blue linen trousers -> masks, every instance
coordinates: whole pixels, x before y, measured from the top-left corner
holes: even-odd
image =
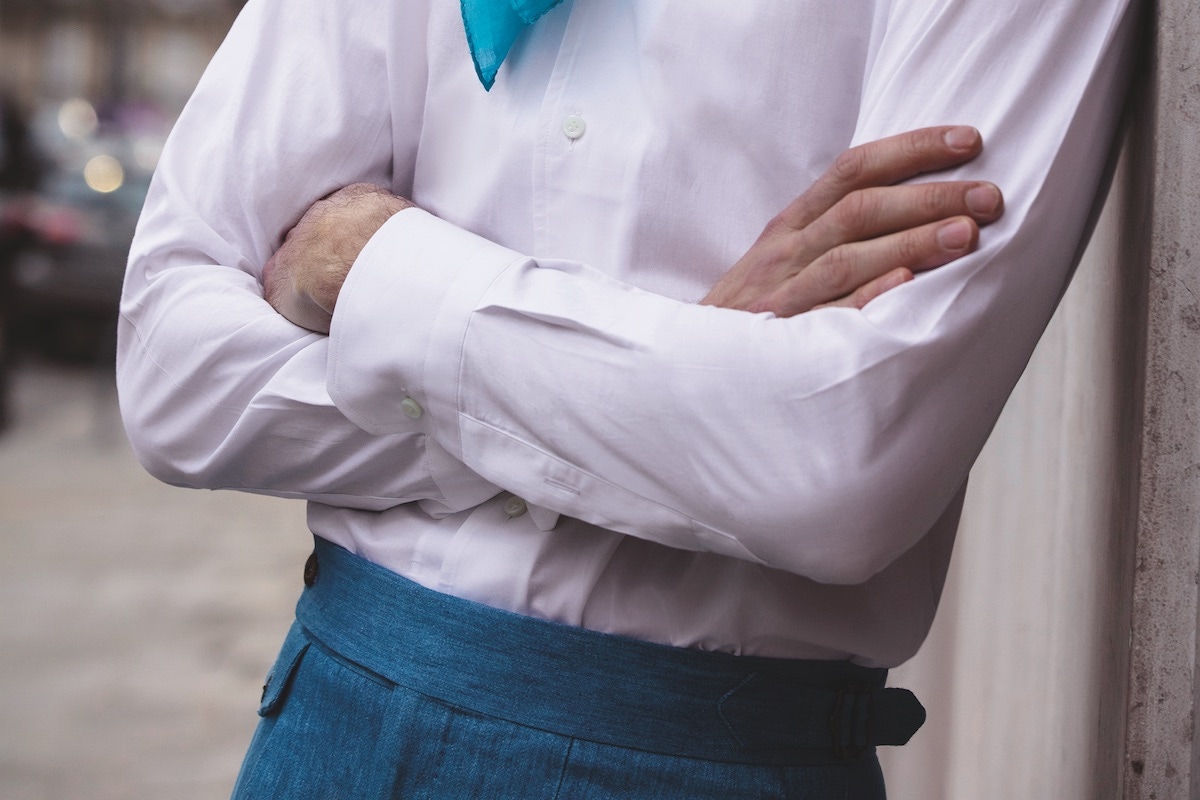
[[[776,695],[775,678],[820,684],[844,681],[848,671],[856,682],[881,685],[886,671],[861,669],[842,662],[802,662],[739,657],[666,647],[520,616],[433,592],[319,539],[293,625],[264,688],[259,723],[234,789],[234,800],[325,799],[536,800],[798,798],[806,800],[879,800],[886,795],[874,748],[862,748],[848,756],[804,741],[807,731],[782,732],[788,698]]]

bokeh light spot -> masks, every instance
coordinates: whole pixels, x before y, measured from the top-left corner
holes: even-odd
[[[88,161],[84,169],[84,177],[88,186],[95,191],[103,193],[109,193],[119,189],[124,182],[124,171],[121,165],[115,158],[105,155],[95,157]]]
[[[70,139],[79,140],[87,139],[96,131],[98,124],[98,117],[94,107],[86,100],[79,98],[75,98],[66,101],[60,106],[58,114],[58,125],[63,134]]]

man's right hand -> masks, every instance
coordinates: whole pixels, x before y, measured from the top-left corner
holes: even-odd
[[[1003,211],[1003,197],[991,182],[965,181],[893,185],[921,174],[946,169],[973,159],[982,151],[982,137],[974,128],[953,126],[920,129],[846,150],[820,179],[771,221],[750,249],[718,282],[700,303],[788,317],[825,304],[860,308],[884,292],[913,278],[913,273],[947,264],[976,249],[980,226],[997,220]]]

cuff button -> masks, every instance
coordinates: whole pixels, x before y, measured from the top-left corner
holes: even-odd
[[[405,415],[414,420],[421,418],[423,416],[424,410],[417,401],[410,397],[405,397],[400,404],[401,408]]]
[[[527,512],[527,505],[526,501],[519,497],[513,496],[506,501],[503,508],[505,514],[510,518],[516,518],[521,516]]]

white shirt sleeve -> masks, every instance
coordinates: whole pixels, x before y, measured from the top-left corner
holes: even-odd
[[[310,0],[264,0],[249,3],[211,64],[173,132],[160,163],[132,249],[120,319],[118,375],[122,413],[134,449],[149,471],[173,484],[211,488],[234,488],[289,497],[302,497],[351,508],[380,509],[418,500],[433,514],[473,507],[498,491],[412,425],[381,436],[367,433],[343,417],[325,392],[327,339],[290,325],[263,300],[258,279],[261,267],[302,213],[313,201],[348,183],[366,180],[390,186],[412,181],[409,174],[392,175],[393,163],[412,165],[396,147],[416,147],[424,69],[421,30],[397,30],[383,0],[360,0],[350,14],[340,4]],[[394,115],[411,125],[411,140],[392,133]]]
[[[879,572],[928,532],[960,488],[1069,279],[1106,165],[1119,109],[1132,27],[1124,0],[1023,0],[1001,5],[977,0],[895,0],[863,88],[857,141],[933,124],[974,124],[985,135],[986,155],[947,176],[994,179],[1006,193],[1007,213],[983,233],[979,251],[887,294],[864,310],[826,309],[786,319],[688,304],[636,289],[584,264],[535,260],[477,238],[418,210],[402,211],[379,231],[351,272],[334,317],[329,356],[329,391],[338,408],[369,432],[391,436],[417,425],[455,459],[527,501],[598,525],[679,548],[707,550],[788,570],[826,583],[858,583]]]

